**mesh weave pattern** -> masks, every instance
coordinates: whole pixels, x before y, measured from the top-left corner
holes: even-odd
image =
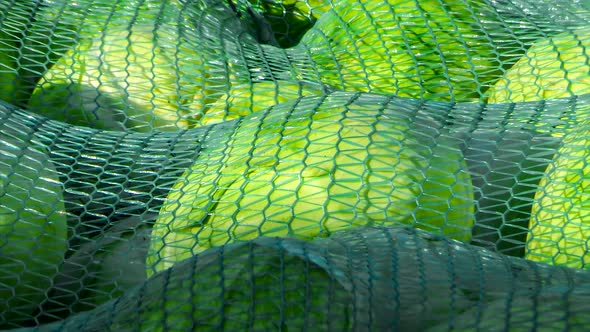
[[[470,0],[167,0],[0,0],[0,330],[35,331],[339,330],[450,331],[577,331],[590,329],[588,253],[590,214],[586,202],[588,195],[590,111],[590,6],[586,1]]]

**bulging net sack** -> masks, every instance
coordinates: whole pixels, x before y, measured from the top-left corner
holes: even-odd
[[[399,1],[157,0],[43,0],[11,1],[0,1],[0,330],[27,331],[346,330],[443,331],[534,330],[581,331],[590,329],[588,244],[590,217],[586,203],[590,123],[589,4],[582,1],[426,0]]]

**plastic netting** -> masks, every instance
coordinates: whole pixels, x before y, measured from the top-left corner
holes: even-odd
[[[471,0],[322,1],[220,0],[1,0],[0,5],[0,329],[28,331],[343,330],[446,331],[582,331],[590,329],[589,213],[588,194],[590,114],[590,4],[583,1]]]

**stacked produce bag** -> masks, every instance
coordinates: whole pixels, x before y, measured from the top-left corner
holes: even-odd
[[[590,330],[590,267],[588,194],[590,111],[590,5],[582,1],[362,0],[119,0],[7,0],[0,3],[0,330],[29,331],[343,330],[445,331],[532,330]]]

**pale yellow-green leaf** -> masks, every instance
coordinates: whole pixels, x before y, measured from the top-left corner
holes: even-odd
[[[257,64],[247,65],[247,58],[253,62],[257,61],[259,46],[240,24],[239,19],[222,3],[197,2],[188,4],[176,1],[166,2],[148,0],[108,4],[104,3],[76,5],[71,3],[63,13],[71,20],[81,11],[89,14],[78,19],[82,26],[76,46],[61,57],[40,80],[28,105],[30,110],[56,120],[65,121],[72,124],[110,130],[129,130],[145,132],[156,130],[177,130],[200,126],[202,121],[221,122],[225,119],[209,119],[205,114],[207,109],[234,86],[242,86],[251,82],[249,70],[261,70]],[[256,54],[245,56],[245,49]]]
[[[562,33],[550,38],[541,39],[534,43],[525,54],[495,85],[490,91],[488,102],[493,103],[536,101],[544,99],[552,99],[568,97],[590,93],[590,33],[590,28],[583,28]]]
[[[183,73],[171,55],[174,50],[160,46],[163,42],[156,42],[156,37],[149,26],[134,28],[131,34],[124,30],[109,29],[104,36],[97,34],[95,38],[82,40],[77,47],[59,60],[44,76],[33,93],[29,105],[33,111],[53,119],[96,128],[114,130],[123,130],[127,128],[139,131],[149,131],[153,129],[174,130],[188,128],[191,122],[191,114],[200,112],[201,105],[193,102],[194,91],[187,91],[195,86],[189,84],[183,85]],[[162,36],[158,38],[164,39],[169,37]],[[169,48],[175,43],[171,41]]]
[[[324,13],[316,23],[303,37],[300,44],[289,50],[293,58],[309,57],[310,61],[294,67],[299,79],[310,80],[318,79],[322,82],[340,89],[395,94],[399,96],[442,100],[469,101],[479,100],[482,94],[501,74],[501,61],[494,55],[496,51],[489,37],[481,31],[480,23],[474,13],[487,11],[486,5],[475,1],[437,0],[356,1],[336,0],[333,4],[333,9]]]
[[[215,143],[211,148],[203,150],[195,162],[172,188],[153,228],[151,247],[147,258],[149,274],[167,268],[175,262],[212,247],[262,236],[292,236],[309,239],[366,224],[382,224],[392,215],[404,223],[466,241],[470,239],[473,220],[473,188],[456,141],[443,135],[439,137],[435,121],[413,119],[403,108],[393,105],[381,106],[385,97],[372,95],[350,104],[350,95],[336,93],[325,98],[310,97],[283,103],[267,110],[244,117],[229,140]]]
[[[535,196],[530,223],[530,232],[528,236],[525,257],[531,260],[579,268],[588,268],[590,264],[590,253],[589,249],[590,227],[590,132],[586,121],[580,127],[566,134],[552,162],[548,167]]]
[[[582,28],[559,34],[551,38],[545,38],[537,41],[530,47],[525,55],[490,89],[487,101],[491,103],[505,103],[528,102],[570,97],[590,93],[590,28]],[[554,136],[562,136],[573,118],[586,116],[580,109],[576,113],[567,118],[563,118],[556,114],[543,114],[547,120],[541,119],[536,124],[536,130],[543,133],[550,133]],[[553,123],[549,119],[560,121],[560,123]]]

